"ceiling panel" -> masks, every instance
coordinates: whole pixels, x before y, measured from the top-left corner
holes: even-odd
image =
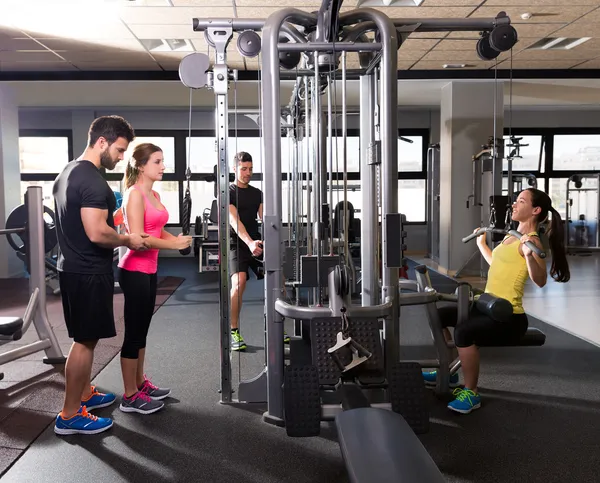
[[[204,18],[222,18],[220,17],[232,18],[234,15],[233,5],[228,6],[208,6],[201,9],[196,8],[176,7],[148,7],[141,9],[138,7],[124,7],[120,12],[121,19],[129,25],[160,25],[164,24],[175,25],[189,25],[191,30],[193,18],[197,17]]]
[[[421,7],[433,7],[442,6],[449,7],[464,6],[468,6],[477,7],[482,3],[481,0],[425,0],[421,5]]]
[[[405,50],[401,48],[398,51],[398,57],[397,55],[398,60],[409,61],[416,61],[420,60],[423,56],[427,54],[428,51],[420,50]]]
[[[580,20],[581,22],[592,23],[600,23],[600,8],[596,8],[595,10],[583,16]]]
[[[318,0],[308,0],[304,1],[296,0],[277,0],[276,4],[279,9],[290,7],[305,9],[308,7],[313,7],[309,10],[318,10],[322,2]],[[235,3],[238,8],[243,7],[265,7],[263,6],[272,7],[274,4],[273,0],[235,0]],[[348,2],[344,2],[342,6],[346,7],[351,6]]]
[[[45,50],[40,50],[38,51],[28,51],[24,52],[8,51],[0,51],[0,61],[4,61],[13,62],[20,61],[37,62],[52,61],[56,62],[62,60],[52,52]]]
[[[582,6],[572,5],[573,1],[569,6],[541,6],[533,8],[525,5],[519,6],[510,6],[507,8],[502,8],[510,18],[512,23],[520,23],[525,22],[520,16],[524,13],[528,12],[534,15],[529,19],[525,21],[528,23],[567,23],[575,20],[596,8],[592,6]],[[497,15],[499,11],[499,7],[483,6],[476,10],[471,17],[488,17]]]
[[[487,0],[485,2],[485,6],[499,6],[503,7],[510,6],[568,6],[574,5],[581,6],[598,6],[598,0]]]
[[[64,25],[56,24],[51,24],[27,27],[24,26],[21,30],[34,38],[51,38],[60,39],[60,38],[84,40],[97,39],[108,39],[113,38],[132,39],[134,38],[129,29],[122,22],[110,24],[98,25],[91,25],[89,21],[83,23],[74,22],[66,28]]]
[[[434,50],[427,53],[423,58],[424,61],[436,61],[439,63],[450,63],[470,61],[481,61],[476,51],[472,50],[442,51]],[[497,58],[499,62],[510,55],[507,53],[503,53]],[[491,67],[494,63],[494,61],[489,61]]]
[[[449,34],[446,32],[414,32],[409,35],[410,40],[411,39],[439,39],[444,38]]]
[[[271,2],[270,6],[244,7],[237,7],[237,16],[240,18],[247,18],[264,19],[268,18],[271,14],[280,10],[280,7],[272,7],[273,3]],[[296,6],[295,8],[302,11],[309,12],[315,11],[315,6]]]
[[[24,50],[38,50],[45,48],[37,42],[29,38],[16,38],[4,37],[0,36],[0,50],[7,50],[11,51]]]
[[[411,70],[439,70],[443,68],[443,63],[436,61],[423,61],[425,60],[419,62],[412,66]],[[481,60],[473,62],[468,62],[466,67],[461,69],[443,69],[449,71],[455,70],[460,71],[472,69],[486,69],[490,68],[489,63],[483,62]],[[446,62],[450,64],[453,63],[460,63],[458,62]]]
[[[58,50],[100,52],[139,51],[145,51],[144,48],[137,39],[105,39],[95,42],[87,42],[76,39],[36,39],[43,45],[52,50]]]
[[[550,24],[520,24],[513,24],[513,25],[517,31],[518,38],[542,38],[561,28],[567,24],[558,24],[554,23]],[[471,32],[450,32],[447,38],[479,38],[479,34],[476,30]]]
[[[558,30],[552,33],[552,37],[566,37],[570,38],[591,37],[600,37],[600,23],[584,23],[579,21],[573,23]]]
[[[456,7],[452,8],[442,7],[421,7],[417,8],[411,7],[376,7],[375,9],[383,12],[392,19],[401,18],[464,18],[468,16],[473,12],[475,7]]]
[[[0,61],[0,71],[52,71],[76,71],[77,69],[68,62],[26,62],[4,62]]]
[[[551,50],[529,49],[524,50],[515,55],[515,58],[521,60],[538,60],[542,61],[551,60],[568,60],[589,59],[600,55],[600,51],[596,50],[592,52],[575,47],[575,48],[567,50]]]
[[[439,39],[414,39],[411,37],[405,41],[401,46],[401,50],[425,50],[427,51],[435,47],[440,41]]]
[[[192,25],[171,25],[166,24],[162,25],[131,25],[130,28],[133,33],[137,38],[142,39],[204,39],[204,32],[198,32],[193,30]]]
[[[155,71],[162,70],[158,64],[154,62],[144,62],[142,63],[138,62],[134,63],[112,62],[89,62],[81,61],[73,64],[78,68],[87,71]]]
[[[124,64],[129,62],[133,63],[138,62],[153,62],[152,57],[146,51],[142,52],[110,52],[88,51],[59,51],[56,53],[66,60],[75,63],[79,62],[114,63],[120,63]]]
[[[577,69],[600,69],[600,58],[595,59],[585,62],[577,65],[572,68]]]
[[[199,7],[203,8],[209,6],[232,6],[232,0],[170,0],[172,4],[176,7]]]
[[[582,62],[580,60],[550,60],[546,61],[532,60],[521,61],[513,60],[512,67],[514,69],[568,69]],[[498,69],[511,69],[510,61],[505,61],[498,65]]]

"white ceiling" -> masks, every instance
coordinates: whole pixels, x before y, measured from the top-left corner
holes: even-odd
[[[178,81],[95,81],[17,82],[4,82],[13,88],[19,105],[23,107],[92,107],[189,108],[189,90]],[[512,92],[512,102],[515,107],[597,108],[600,104],[600,79],[521,79],[513,81]],[[447,80],[399,80],[398,85],[398,105],[410,107],[439,107],[442,86],[453,81]],[[254,81],[237,82],[237,107],[254,108],[258,106],[258,83]],[[198,108],[213,108],[215,100],[213,92],[206,89],[193,90],[193,107]],[[359,102],[358,81],[347,81],[347,102],[349,106],[357,106]],[[289,101],[293,85],[293,81],[282,81],[281,104],[285,105]],[[510,104],[510,85],[508,81],[499,81],[504,87],[506,107]],[[232,85],[229,94],[230,107],[234,106],[234,95],[236,86]],[[341,88],[337,88],[338,103],[341,103]],[[494,82],[488,80],[479,82]]]
[[[192,18],[265,18],[276,10],[289,5],[308,11],[317,10],[321,0],[149,0],[0,0],[0,71],[150,71],[177,70],[180,59],[191,51],[206,52],[208,48],[203,33],[192,31]],[[503,10],[509,14],[521,39],[514,49],[513,68],[518,69],[600,69],[600,2],[596,0],[426,0],[418,7],[381,7],[391,18],[426,17],[449,18],[493,17]],[[450,33],[414,33],[398,52],[399,69],[422,70],[441,69],[444,63],[465,63],[467,69],[490,69],[496,63],[480,61],[475,50],[478,32],[454,32]],[[534,50],[527,48],[544,37],[583,37],[592,39],[570,50]],[[146,49],[142,42],[149,39],[185,39],[189,41],[187,51],[154,52]],[[233,68],[255,70],[259,67],[257,59],[245,60],[237,51],[233,42],[230,49],[229,62]],[[510,68],[510,55],[504,52],[499,58],[499,68]],[[355,9],[359,0],[345,0],[342,11]],[[520,17],[526,13],[532,16],[525,20]]]

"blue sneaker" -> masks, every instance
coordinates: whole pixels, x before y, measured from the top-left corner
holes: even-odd
[[[470,389],[464,388],[463,390],[454,392],[456,399],[448,404],[447,406],[450,410],[464,414],[468,414],[474,410],[481,407],[481,400],[480,396]]]
[[[423,372],[423,376],[426,386],[435,386],[437,378],[437,371],[433,371],[429,372]],[[458,373],[454,373],[456,374],[451,375],[449,379],[449,387],[454,388],[459,386],[459,378]]]
[[[56,419],[54,430],[55,433],[60,435],[81,434],[96,434],[109,429],[113,425],[113,421],[108,418],[100,418],[93,415],[87,411],[86,407],[81,407],[75,416],[65,419],[59,413]]]
[[[107,394],[101,393],[96,390],[96,386],[91,386],[92,393],[90,397],[86,400],[81,400],[81,406],[85,406],[89,412],[89,410],[101,408],[109,406],[116,400],[116,396],[114,394],[108,393]]]

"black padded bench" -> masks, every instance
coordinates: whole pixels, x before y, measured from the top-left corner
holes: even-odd
[[[21,332],[24,322],[22,318],[18,317],[0,317],[0,336],[5,337],[3,338],[9,337],[15,340],[19,340],[22,336]]]
[[[401,415],[384,409],[376,408],[358,408],[339,413],[335,419],[341,451],[351,483],[445,483],[445,479],[433,460],[408,424]]]

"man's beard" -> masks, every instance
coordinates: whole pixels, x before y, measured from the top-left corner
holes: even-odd
[[[118,160],[113,160],[109,153],[108,148],[101,154],[100,159],[101,166],[108,170],[113,170],[116,166],[118,162]]]

